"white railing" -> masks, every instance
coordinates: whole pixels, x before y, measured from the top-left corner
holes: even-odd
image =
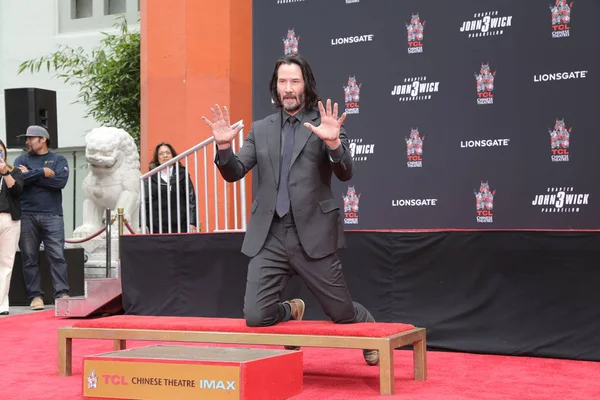
[[[140,216],[142,233],[154,233],[153,218],[153,201],[158,201],[158,233],[175,233],[190,232],[190,225],[202,226],[202,232],[219,232],[246,231],[246,186],[245,177],[237,182],[229,183],[222,179],[214,163],[217,150],[216,146],[212,145],[212,158],[209,163],[207,147],[215,142],[213,136],[183,152],[167,162],[151,170],[140,177]],[[176,232],[172,232],[171,209],[171,195],[166,196],[167,206],[166,216],[167,218],[168,232],[163,232],[163,219],[161,190],[157,191],[158,199],[153,199],[152,192],[152,177],[164,170],[174,166],[176,188],[177,228]],[[187,226],[182,230],[181,222],[182,218],[180,198],[181,194],[179,181],[180,161],[184,159],[185,170],[189,175],[188,161],[189,157],[193,157],[194,169],[192,186],[195,196],[195,217],[190,218],[190,179],[186,179],[185,193],[186,197],[186,216]],[[198,157],[202,157],[203,167],[204,218],[203,225],[200,225],[200,218],[198,174]],[[210,218],[209,184],[208,171],[209,165],[213,168],[213,189],[214,199],[213,208],[214,228],[211,229]],[[244,132],[243,128],[232,142],[232,149],[237,152],[243,146]],[[228,189],[232,187],[233,195],[233,224],[230,228]],[[219,189],[221,185],[224,209],[223,215],[219,215]],[[171,180],[166,178],[167,193],[171,193]],[[243,119],[232,125],[232,129],[243,123]],[[220,216],[223,220],[223,228],[220,227]],[[158,177],[157,182],[161,182],[162,177]],[[149,211],[147,222],[147,207]],[[240,198],[238,202],[238,189]]]

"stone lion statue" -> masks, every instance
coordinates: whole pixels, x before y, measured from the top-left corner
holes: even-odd
[[[74,230],[73,237],[82,238],[92,235],[104,227],[105,208],[110,208],[115,216],[118,208],[124,208],[124,216],[133,229],[137,231],[139,227],[139,213],[140,201],[139,197],[140,185],[140,161],[136,145],[132,137],[124,130],[110,127],[93,128],[86,136],[86,158],[89,168],[89,172],[83,183],[83,224]],[[118,227],[116,220],[112,227],[112,232],[117,235]]]

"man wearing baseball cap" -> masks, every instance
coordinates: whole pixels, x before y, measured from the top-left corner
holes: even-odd
[[[44,306],[38,255],[40,246],[42,242],[50,265],[54,292],[54,298],[69,297],[69,289],[67,273],[67,266],[64,255],[64,244],[65,240],[62,201],[62,190],[68,181],[69,173],[68,163],[65,157],[49,150],[50,142],[50,137],[45,127],[34,125],[29,127],[24,135],[19,135],[26,137],[26,154],[19,156],[13,164],[23,172],[24,186],[21,196],[22,219],[19,246],[22,257],[24,278],[31,310],[43,310]]]

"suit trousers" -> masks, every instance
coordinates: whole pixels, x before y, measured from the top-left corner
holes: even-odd
[[[257,327],[274,325],[279,322],[285,322],[291,318],[290,307],[281,303],[281,294],[293,275],[300,276],[310,291],[318,300],[325,314],[335,323],[371,322],[373,316],[360,304],[352,301],[344,279],[341,262],[335,253],[320,259],[312,259],[306,253],[301,244],[292,214],[288,213],[282,219],[275,215],[264,245],[260,252],[250,260],[248,267],[246,292],[244,303],[244,312],[247,326]]]

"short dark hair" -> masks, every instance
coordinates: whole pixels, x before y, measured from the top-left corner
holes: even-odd
[[[304,83],[304,88],[305,108],[309,109],[316,108],[320,99],[319,95],[316,88],[316,81],[313,74],[312,69],[304,57],[303,57],[297,53],[283,56],[277,60],[270,83],[270,92],[276,108],[281,108],[284,107],[277,91],[278,73],[279,67],[283,64],[295,64],[299,66],[302,72]]]

